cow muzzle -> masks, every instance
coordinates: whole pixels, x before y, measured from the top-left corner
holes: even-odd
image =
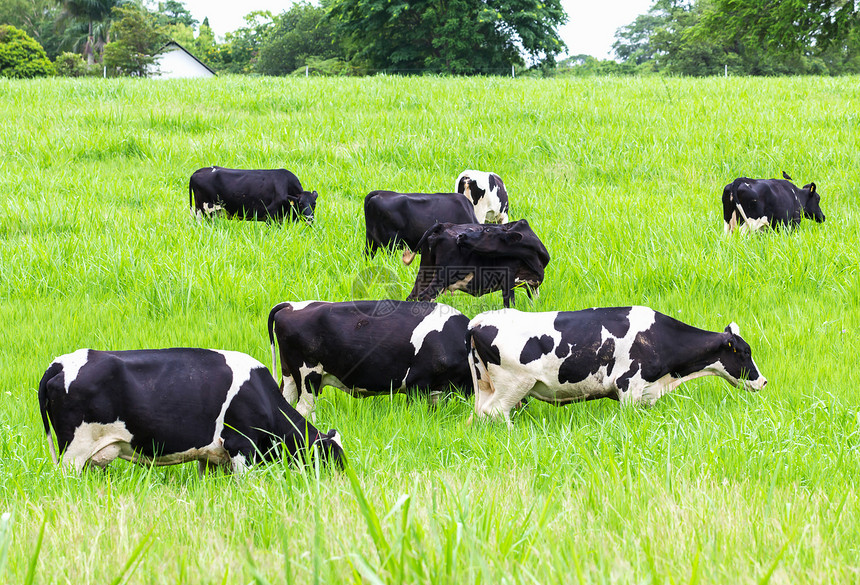
[[[743,385],[744,389],[751,392],[757,392],[761,390],[766,386],[767,382],[766,378],[764,376],[760,376],[755,380],[744,380]]]

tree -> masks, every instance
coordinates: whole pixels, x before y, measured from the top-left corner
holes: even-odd
[[[271,12],[267,11],[253,11],[244,17],[247,26],[238,29],[231,33],[227,33],[225,45],[218,47],[218,56],[222,64],[221,68],[227,72],[236,73],[252,73],[259,49],[274,24]]]
[[[157,21],[160,26],[179,25],[183,25],[193,28],[198,22],[186,7],[183,2],[175,0],[167,0],[164,2],[159,2],[157,12]]]
[[[150,71],[155,61],[155,53],[167,40],[162,30],[157,26],[155,15],[133,4],[113,8],[113,24],[111,30],[117,40],[105,45],[104,60],[105,67],[122,75],[137,76],[146,76]]]
[[[43,46],[49,58],[55,57],[58,52],[60,39],[56,35],[54,23],[59,13],[56,0],[1,0],[0,5],[0,23],[8,24],[19,28]]]
[[[0,77],[28,78],[53,75],[55,71],[42,46],[23,31],[11,25],[0,25]]]
[[[558,28],[567,18],[559,0],[391,0],[384,2],[377,0],[331,0],[329,15],[337,24],[337,33],[345,36],[352,57],[370,62],[371,67],[382,70],[414,72],[429,71],[460,74],[494,73],[508,71],[512,65],[551,65],[564,46],[558,35]]]
[[[844,41],[858,25],[858,11],[853,0],[797,0],[791,1],[769,0],[711,0],[706,3],[700,30],[703,34],[718,32],[727,42],[756,43],[764,46],[769,52],[795,56],[813,47],[820,48]]]
[[[344,56],[336,41],[335,32],[333,23],[325,18],[326,10],[303,2],[294,5],[287,11],[276,17],[273,25],[260,45],[257,63],[257,70],[264,75],[286,75],[307,64],[309,60],[320,62]]]
[[[110,30],[112,9],[116,6],[128,3],[132,0],[62,0],[63,10],[60,20],[73,20],[77,25],[66,28],[66,44],[71,44],[76,51],[79,47],[89,66],[101,56],[105,45],[110,42]]]

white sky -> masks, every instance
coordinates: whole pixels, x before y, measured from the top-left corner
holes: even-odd
[[[645,13],[650,7],[654,0],[561,0],[569,18],[568,24],[561,28],[561,36],[568,47],[568,54],[589,54],[601,59],[608,58],[616,29],[632,22],[637,15]],[[184,0],[184,4],[200,23],[207,15],[214,33],[222,39],[224,34],[235,30],[245,25],[244,16],[253,10],[268,10],[276,15],[292,6],[291,0],[247,0],[236,2],[221,0]]]

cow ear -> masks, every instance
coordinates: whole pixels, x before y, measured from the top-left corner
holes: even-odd
[[[519,242],[523,240],[523,234],[516,232],[507,232],[504,237],[504,241],[508,244],[514,244]]]
[[[740,335],[739,329],[738,325],[734,322],[732,322],[725,328],[725,332],[730,333],[736,335]]]
[[[810,188],[810,193],[812,194],[816,193],[816,186],[814,182],[812,184],[811,182],[809,186]]]

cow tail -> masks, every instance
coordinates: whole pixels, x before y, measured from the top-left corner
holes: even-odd
[[[739,198],[737,193],[740,185],[741,181],[737,180],[732,183],[731,190],[731,195],[732,201],[737,209],[741,217],[745,223],[749,224],[749,220],[742,206]]]
[[[495,387],[483,357],[474,336],[471,326],[467,330],[467,339],[470,347],[468,361],[470,369],[475,397],[475,412],[479,414],[481,405],[479,401],[481,395],[479,391],[482,382],[486,385],[488,390],[491,394],[495,394]]]
[[[62,364],[56,363],[51,364],[41,379],[39,384],[38,393],[38,398],[41,417],[48,444],[49,451],[54,465],[58,464],[57,451],[52,433],[48,415],[48,400],[47,387],[48,381],[62,371]]]
[[[436,223],[424,233],[419,241],[416,245],[414,251],[410,250],[404,251],[402,258],[404,264],[409,265],[413,261],[416,254],[421,253],[422,249],[429,238],[429,236],[436,233],[436,228],[440,223]]]
[[[271,371],[272,375],[276,380],[278,379],[277,372],[277,356],[273,326],[274,328],[274,318],[277,312],[289,305],[289,302],[283,302],[275,305],[271,310],[268,317],[267,328],[269,336],[272,358],[272,367]]]

